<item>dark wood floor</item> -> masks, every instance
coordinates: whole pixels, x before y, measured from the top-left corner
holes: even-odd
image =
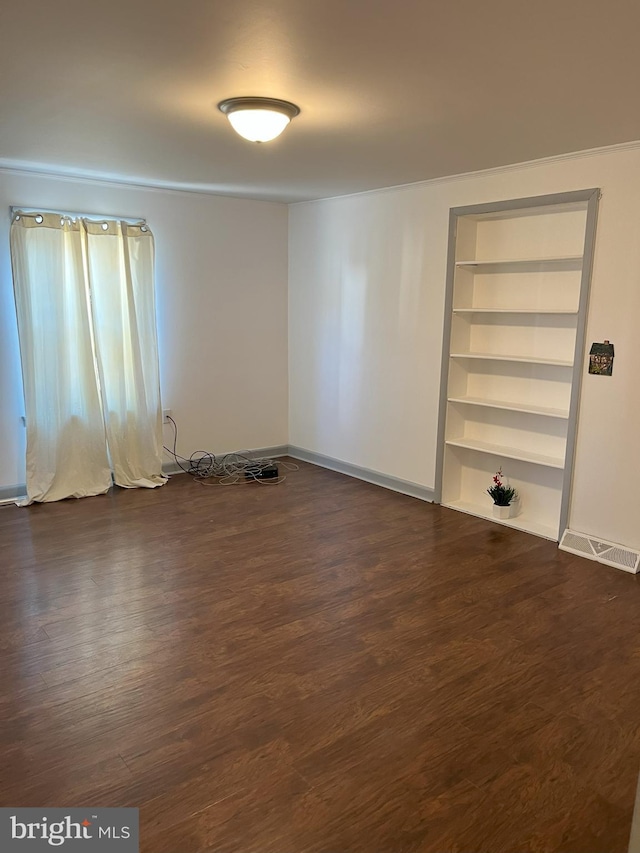
[[[206,488],[182,475],[160,490],[123,491],[96,498],[33,507],[0,509],[0,634],[1,806],[140,806],[143,853],[254,851],[258,853],[402,853],[406,851],[615,853],[626,850],[640,758],[640,585],[635,577],[559,552],[555,544],[304,464],[283,485]]]

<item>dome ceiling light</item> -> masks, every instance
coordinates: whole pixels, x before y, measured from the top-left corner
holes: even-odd
[[[287,101],[277,99],[257,97],[239,97],[224,100],[218,104],[218,108],[226,115],[235,131],[245,139],[255,142],[267,142],[279,136],[292,119],[300,113],[300,109],[294,104]]]

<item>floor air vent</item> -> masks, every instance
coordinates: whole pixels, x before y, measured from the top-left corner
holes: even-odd
[[[566,529],[559,546],[563,550],[632,573],[638,573],[640,560],[640,553],[616,544],[594,538]]]

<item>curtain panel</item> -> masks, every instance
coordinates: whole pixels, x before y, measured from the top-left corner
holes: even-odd
[[[106,493],[113,483],[125,487],[155,487],[167,481],[162,474],[162,423],[155,316],[153,235],[146,224],[70,217],[58,214],[16,211],[11,225],[11,252],[22,365],[27,431],[27,503]]]

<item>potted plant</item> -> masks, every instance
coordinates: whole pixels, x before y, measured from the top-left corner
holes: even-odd
[[[500,468],[493,477],[493,485],[487,491],[494,503],[493,509],[493,513],[495,517],[504,519],[512,517],[515,503],[518,499],[518,495],[515,489],[504,482],[502,470]]]

